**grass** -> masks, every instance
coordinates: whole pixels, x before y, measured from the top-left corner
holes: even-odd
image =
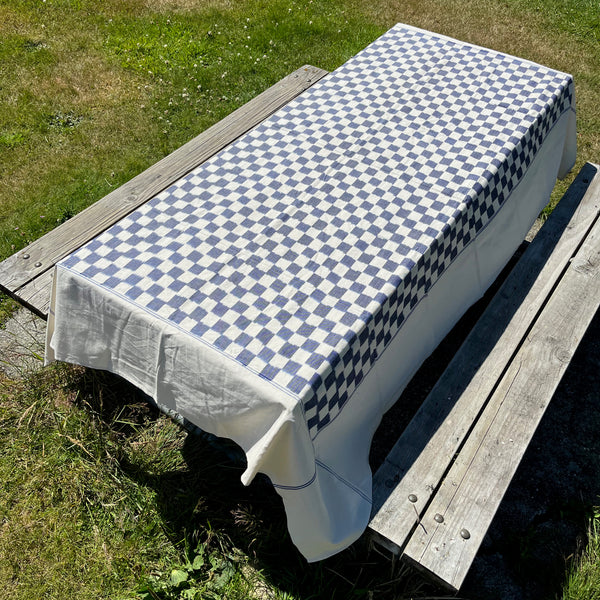
[[[414,575],[392,576],[387,561],[367,561],[365,548],[354,548],[339,557],[308,569],[285,535],[285,517],[278,497],[264,478],[244,489],[239,480],[244,465],[211,438],[185,434],[182,428],[152,408],[136,389],[113,376],[64,365],[54,365],[17,382],[0,379],[0,520],[0,598],[240,598],[368,598],[369,591],[391,592],[400,599],[408,588],[412,593],[427,589]]]
[[[367,6],[354,0],[334,3],[324,0],[303,3],[246,1],[233,5],[226,2],[204,3],[201,10],[182,0],[71,1],[1,0],[0,9],[0,258],[10,255],[159,159],[289,72],[307,62],[331,70],[399,20],[536,60],[575,73],[579,111],[580,161],[600,154],[600,120],[595,109],[600,69],[597,51],[598,20],[593,1],[575,0],[566,3],[550,0],[533,3],[510,0],[499,10],[494,0],[432,0],[404,2],[374,1]],[[564,192],[569,181],[558,185],[551,204]]]
[[[597,94],[600,87],[599,19],[596,0],[374,0],[312,1],[209,0],[0,0],[0,260],[6,257],[120,185],[303,63],[332,70],[399,20],[540,62],[574,74],[578,101],[579,151],[575,172],[585,161],[600,161],[600,117]],[[137,391],[116,378],[64,365],[57,365],[18,379],[0,378],[0,599],[53,598],[373,598],[425,597],[437,593],[409,570],[389,563],[360,544],[323,563],[307,566],[288,540],[281,502],[266,481],[260,479],[245,489],[238,481],[243,466],[209,438],[186,436],[180,427],[150,408]],[[598,518],[592,520],[589,548],[576,560],[563,597],[591,599],[593,586],[576,581],[598,581]],[[14,311],[15,304],[0,295],[0,324]],[[551,207],[565,190],[572,176],[555,188]]]
[[[8,256],[159,159],[303,63],[317,63],[331,70],[383,31],[355,15],[346,17],[343,8],[327,2],[311,2],[308,9],[292,2],[247,2],[234,9],[208,3],[202,10],[177,12],[178,2],[150,3],[133,0],[122,2],[72,2],[20,0],[0,3],[0,80],[0,257]]]
[[[107,430],[98,420],[98,413],[84,411],[77,397],[80,393],[72,388],[75,371],[60,368],[47,370],[11,392],[12,400],[8,402],[3,391],[0,417],[4,435],[0,465],[2,500],[0,504],[3,526],[0,538],[0,575],[4,597],[26,598],[39,597],[109,598],[129,582],[130,588],[149,563],[164,567],[178,555],[157,521],[155,495],[152,490],[135,484],[135,480],[124,478],[117,466],[119,454],[115,453],[115,435],[106,439]],[[169,452],[178,434],[177,430],[165,428],[154,432],[165,461],[174,459],[174,452]],[[153,542],[143,547],[139,541],[144,538]],[[53,394],[44,394],[50,386]]]
[[[587,600],[600,600],[600,569],[598,565],[600,564],[600,509],[595,507],[593,516],[590,519],[588,531],[588,539],[586,547],[577,559],[572,564],[569,570],[567,580],[563,592],[562,600],[576,600],[585,598]]]

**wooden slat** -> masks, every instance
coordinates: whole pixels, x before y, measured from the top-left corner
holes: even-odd
[[[58,261],[118,221],[243,134],[255,126],[324,76],[327,72],[308,64],[286,77],[148,169],[19,252],[0,263],[0,289],[19,300],[18,290],[54,266]]]
[[[47,319],[50,303],[54,269],[50,269],[40,275],[20,289],[12,297],[16,297],[21,304],[42,318]]]
[[[405,555],[430,571],[451,588],[457,590],[461,585],[489,526],[544,412],[600,304],[600,220],[593,229],[576,255],[514,358],[473,431],[458,456],[405,550]]]
[[[558,276],[562,273],[581,240],[589,230],[600,209],[600,177],[594,177],[599,167],[587,163],[502,286],[374,477],[372,518],[370,528],[376,540],[393,551],[401,551],[439,485],[452,460],[478,416],[483,402],[490,394],[540,309],[546,301]],[[409,495],[417,498],[415,502],[409,502]]]

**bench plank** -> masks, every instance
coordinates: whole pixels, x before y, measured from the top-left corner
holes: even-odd
[[[549,300],[515,356],[472,433],[461,450],[421,521],[422,527],[418,528],[406,547],[405,555],[434,574],[454,590],[460,587],[527,447],[559,383],[600,304],[600,221],[596,221],[594,227],[574,257]]]
[[[0,263],[0,289],[20,301],[19,290],[53,267],[55,263],[75,250],[147,201],[262,121],[324,76],[328,72],[307,64],[286,77],[148,169],[14,255]],[[43,313],[36,303],[29,306],[39,313]],[[37,296],[29,293],[27,297],[37,303]]]
[[[22,305],[42,318],[47,319],[50,306],[54,269],[51,268],[35,278],[20,289],[13,295],[18,301]]]
[[[454,457],[481,411],[482,405],[489,396],[538,313],[552,291],[556,279],[568,264],[580,242],[589,230],[600,210],[600,177],[594,178],[598,167],[587,163],[508,277],[431,392],[374,477],[372,519],[369,527],[376,541],[394,552],[402,551],[424,512],[431,498],[438,488]]]

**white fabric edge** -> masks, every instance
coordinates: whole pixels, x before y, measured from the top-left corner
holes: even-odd
[[[108,371],[124,377],[156,401],[212,434],[234,440],[246,453],[248,464],[241,481],[247,485],[259,471],[284,484],[296,485],[306,481],[314,472],[314,452],[305,424],[301,405],[289,395],[233,360],[225,361],[219,352],[167,323],[153,318],[145,310],[139,310],[119,296],[106,294],[100,286],[58,265],[55,269],[51,309],[47,327],[46,364],[57,360]],[[79,331],[75,331],[69,315],[78,313]],[[55,300],[60,289],[61,305],[56,307]],[[283,445],[288,445],[288,452],[283,452]],[[56,323],[69,323],[66,328]],[[290,463],[295,469],[289,472]],[[290,462],[290,452],[295,458]],[[63,344],[64,336],[69,340]]]

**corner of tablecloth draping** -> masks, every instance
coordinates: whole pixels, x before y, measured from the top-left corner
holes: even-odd
[[[274,485],[292,486],[302,486],[314,476],[315,464],[315,451],[306,426],[301,406],[297,404],[284,410],[273,423],[264,435],[249,448],[245,450],[247,461],[247,467],[242,475],[241,480],[244,485],[249,485],[259,471],[269,477]]]
[[[313,484],[296,489],[288,489],[276,488],[283,501],[286,510],[288,529],[292,541],[307,561],[311,563],[323,560],[345,549],[359,538],[364,532],[368,524],[371,512],[371,500],[355,486],[351,484],[322,462],[317,460],[317,467]],[[329,510],[332,505],[336,510]]]

